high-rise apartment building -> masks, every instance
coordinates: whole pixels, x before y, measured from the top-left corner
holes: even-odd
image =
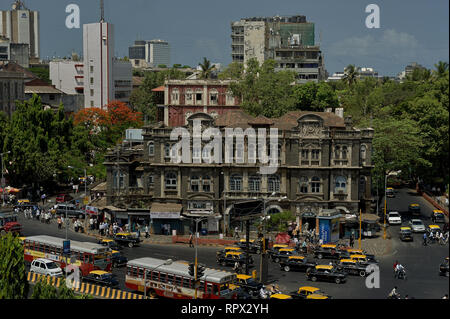
[[[273,59],[277,62],[276,67],[277,71],[286,69],[297,72],[297,82],[302,83],[308,81],[313,81],[317,82],[325,77],[325,73],[323,55],[319,46],[315,44],[315,28],[314,23],[307,22],[305,16],[294,16],[284,17],[277,16],[273,17],[262,17],[246,18],[231,23],[232,53],[232,61],[246,64],[249,59],[256,58],[260,64],[269,59]]]
[[[131,63],[127,61],[121,61],[114,57],[114,26],[106,22],[101,22],[83,25],[83,41],[84,71],[83,73],[84,79],[85,108],[98,107],[102,108],[112,101],[117,100],[128,103],[132,88],[132,72]]]
[[[15,1],[12,6],[12,10],[6,11],[0,11],[0,36],[3,36],[7,38],[14,44],[29,44],[29,56],[32,58],[38,59],[40,54],[39,23],[39,12],[27,9],[22,1]]]
[[[129,57],[134,67],[158,67],[159,65],[163,65],[170,66],[170,46],[168,42],[158,39],[156,40],[145,41],[141,40],[137,40],[133,46],[129,47]]]

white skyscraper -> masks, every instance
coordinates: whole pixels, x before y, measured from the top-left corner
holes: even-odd
[[[0,11],[0,35],[9,38],[11,43],[24,44],[29,44],[30,57],[39,58],[40,52],[39,25],[39,12],[27,9],[22,1],[15,1],[10,11]]]

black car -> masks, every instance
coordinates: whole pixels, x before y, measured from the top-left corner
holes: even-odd
[[[342,259],[338,264],[336,267],[337,270],[342,271],[349,275],[354,275],[364,277],[367,275],[366,270],[366,266],[361,264],[354,260],[350,259]]]
[[[291,271],[301,271],[305,272],[309,269],[310,269],[314,268],[317,264],[316,262],[312,262],[307,259],[306,257],[302,256],[289,256],[287,259],[280,261],[280,265],[281,269],[287,272]]]
[[[140,239],[136,237],[129,233],[117,233],[114,237],[115,242],[120,245],[129,246],[127,247],[131,248],[138,245],[141,241]]]
[[[114,241],[115,240],[109,239],[102,239],[98,241],[98,244],[100,244],[104,246],[108,247],[113,250],[119,250],[123,248]]]
[[[113,287],[118,287],[119,283],[113,274],[111,273],[99,270],[94,270],[96,271],[92,271],[87,275],[83,277],[83,281],[89,283],[102,286]]]
[[[216,257],[224,257],[227,253],[232,252],[242,253],[244,255],[244,259],[246,255],[247,257],[247,253],[239,247],[229,246],[231,247],[226,247],[223,249],[216,252]],[[249,254],[249,258],[253,264],[253,258],[251,254]]]
[[[238,274],[236,277],[236,281],[235,284],[237,285],[250,295],[254,296],[258,295],[260,290],[263,286],[263,284],[257,281],[253,278],[251,276],[242,274]]]
[[[112,265],[113,268],[124,266],[127,264],[128,260],[125,256],[121,255],[122,254],[118,251],[113,250],[112,253],[111,257]]]
[[[338,284],[343,283],[347,280],[347,276],[345,272],[337,270],[337,268],[331,265],[316,265],[312,270],[307,271],[306,275],[307,279],[313,281],[313,282],[318,281],[325,281],[334,282]]]
[[[441,264],[439,269],[440,273],[440,275],[447,276],[448,278],[449,274],[449,257],[447,257],[444,262],[444,263]]]
[[[234,266],[237,261],[241,266],[247,264],[247,259],[245,254],[241,252],[228,252],[224,254],[217,254],[216,257],[216,262],[222,266]],[[249,265],[249,266],[253,265],[254,261],[252,257],[250,255],[248,259]]]
[[[338,249],[336,245],[332,244],[324,244],[314,251],[314,257],[321,259],[325,258],[328,259],[341,259],[348,255],[347,251]]]
[[[296,253],[295,249],[291,248],[282,248],[284,249],[279,249],[278,252],[275,252],[270,255],[271,259],[275,262],[278,263],[283,260],[287,259],[288,257],[296,254]]]
[[[262,242],[259,240],[249,240],[249,249],[248,249],[250,253],[259,254],[260,254],[262,247]],[[245,239],[242,239],[242,240],[236,243],[236,245],[242,249],[243,251],[247,251],[247,243]]]

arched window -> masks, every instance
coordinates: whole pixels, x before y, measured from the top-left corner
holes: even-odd
[[[321,182],[320,178],[315,176],[315,177],[312,178],[311,183],[311,192],[314,193],[320,193],[320,190]]]
[[[366,153],[367,149],[365,145],[361,145],[360,152],[360,157],[363,162],[366,158]]]
[[[192,175],[190,179],[190,183],[191,191],[194,192],[198,192],[199,190],[199,186],[200,180],[198,176],[194,175]]]
[[[236,146],[236,163],[243,163],[244,161],[244,144],[240,143],[237,143]]]
[[[179,104],[179,90],[177,89],[173,89],[171,95],[172,104]]]
[[[348,150],[347,146],[343,146],[342,149],[342,159],[347,159],[347,156]]]
[[[124,187],[124,173],[119,171],[120,170],[115,170],[113,174],[113,188],[117,189],[118,187],[119,189]]]
[[[187,89],[185,95],[186,104],[188,105],[192,105],[193,103],[193,94],[192,89]]]
[[[335,180],[335,193],[339,193],[340,192],[345,193],[346,191],[346,187],[347,181],[346,177],[342,176],[337,176]]]
[[[203,192],[211,192],[211,180],[210,176],[206,175],[204,177],[203,175],[202,182],[203,188]]]
[[[256,163],[256,144],[250,143],[248,145],[248,162],[251,163]]]
[[[268,191],[271,192],[280,192],[280,177],[277,175],[272,175],[268,177]]]
[[[242,176],[237,174],[233,174],[235,175],[230,176],[230,191],[241,191],[242,189]]]
[[[170,151],[171,147],[170,143],[166,143],[164,147],[164,156],[167,158],[171,157],[170,156]]]
[[[308,184],[309,182],[307,177],[305,176],[301,176],[299,180],[300,192],[301,193],[308,193]]]
[[[154,156],[154,142],[152,141],[151,140],[148,144],[148,148],[149,156]]]
[[[174,172],[167,172],[165,176],[165,188],[168,189],[176,189],[177,187],[177,174]]]
[[[334,157],[335,159],[339,159],[340,157],[340,148],[341,147],[337,146],[336,145],[334,153]]]
[[[253,175],[249,177],[249,191],[254,192],[259,192],[260,190],[261,179],[260,176],[256,175]]]
[[[209,100],[210,98],[210,105],[217,105],[218,103],[218,91],[216,90],[211,90],[209,96],[210,94]]]
[[[231,91],[227,91],[226,94],[226,105],[234,105],[235,103],[235,99]]]

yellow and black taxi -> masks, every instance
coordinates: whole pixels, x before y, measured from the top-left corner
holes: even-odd
[[[413,241],[413,238],[412,231],[411,227],[406,226],[402,226],[400,229],[399,236],[400,240],[403,241]]]
[[[428,225],[427,230],[428,235],[430,235],[432,232],[434,236],[435,235],[441,230],[439,225],[431,224],[433,225]]]
[[[263,286],[263,284],[254,279],[252,276],[243,274],[237,274],[236,277],[233,288],[236,287],[240,287],[244,291],[252,296],[256,296],[258,295],[260,290]]]
[[[100,270],[95,270],[93,271],[92,271],[87,275],[82,278],[83,281],[89,283],[102,286],[112,287],[116,287],[120,286],[118,281],[112,273]]]
[[[249,239],[249,246],[248,251],[251,253],[260,254],[262,246],[262,242],[259,240],[257,240]],[[245,239],[241,239],[240,241],[235,244],[242,249],[242,250],[247,251],[247,240]]]
[[[242,248],[241,248],[237,246],[228,246],[223,249],[216,252],[216,257],[224,256],[228,253],[231,252],[242,253],[245,257],[246,253]],[[253,263],[253,258],[250,254],[249,257]]]
[[[309,261],[306,257],[302,256],[289,256],[287,259],[281,260],[279,264],[281,269],[287,272],[292,271],[297,271],[306,272],[308,269],[313,268],[317,265],[317,263],[313,261]]]
[[[111,257],[112,267],[115,268],[119,267],[124,266],[126,265],[128,261],[127,257],[123,256],[120,252],[116,250],[112,250],[111,253]]]
[[[366,276],[366,266],[364,265],[359,264],[356,260],[352,259],[341,259],[338,263],[336,267],[344,272],[349,275],[354,275],[364,277]]]
[[[354,255],[350,255],[348,259],[350,259],[354,260],[360,264],[366,266],[370,264],[378,264],[378,260],[373,256],[375,255],[364,255],[356,254]]]
[[[341,259],[343,255],[347,255],[347,251],[339,249],[336,244],[324,244],[320,246],[314,251],[314,257],[320,259],[326,258],[327,259]]]
[[[322,292],[319,288],[310,286],[303,286],[298,289],[298,290],[291,293],[290,295],[295,299],[307,299],[307,297],[314,294],[319,295],[327,296],[326,294]]]
[[[312,294],[308,296],[307,295],[306,299],[311,299],[320,300],[331,299],[328,296],[319,294]]]
[[[271,255],[278,253],[279,250],[281,249],[285,249],[289,248],[289,245],[283,244],[274,244],[270,250],[268,250],[268,252],[269,256],[273,256]]]
[[[275,293],[277,294],[272,294],[270,297],[270,299],[274,299],[285,300],[294,299],[289,295],[288,295],[280,293]]]
[[[329,265],[317,265],[306,273],[307,279],[314,282],[319,281],[325,281],[334,282],[338,284],[346,282],[347,276],[345,272],[338,270],[335,266]]]
[[[387,189],[386,187],[386,196],[391,198],[395,197],[395,192],[393,188],[392,187],[388,187]]]
[[[408,212],[414,216],[415,215],[420,216],[421,212],[421,210],[420,205],[416,203],[413,203],[408,206]]]
[[[100,244],[104,246],[108,247],[113,250],[118,250],[122,249],[122,247],[116,243],[113,239],[106,238],[104,239],[100,239],[98,242],[98,244]]]
[[[252,256],[248,256],[242,252],[236,252],[232,251],[226,253],[222,255],[216,255],[216,260],[219,265],[224,266],[234,266],[237,261],[240,265],[246,265],[248,261],[249,266],[253,265],[253,260]]]
[[[449,277],[449,257],[446,257],[443,263],[441,265],[440,263],[439,272],[442,277],[443,276]]]
[[[445,216],[442,210],[433,210],[432,217],[432,219],[433,223],[445,223]]]
[[[140,241],[141,242],[140,238],[139,238],[134,235],[130,233],[117,233],[114,237],[114,241],[118,244],[120,245],[127,246],[130,248],[132,248],[135,246],[139,245]]]
[[[282,260],[284,260],[288,258],[288,257],[296,254],[296,250],[293,248],[282,248],[277,251],[279,252],[275,252],[270,256],[273,262],[278,263]]]

